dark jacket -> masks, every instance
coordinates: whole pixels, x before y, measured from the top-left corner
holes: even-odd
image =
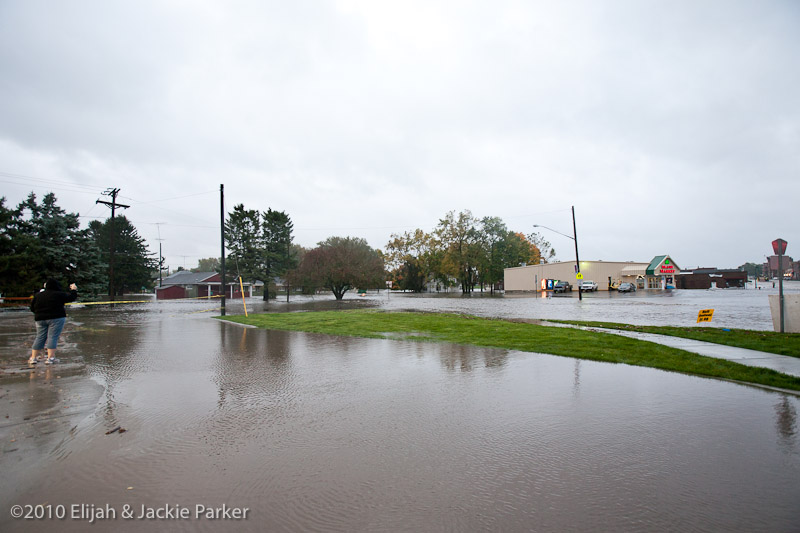
[[[56,280],[50,279],[45,286],[45,290],[35,294],[31,303],[30,308],[35,315],[35,321],[47,320],[66,317],[64,304],[75,301],[78,296],[77,291],[73,290],[68,292],[63,291],[60,285]]]

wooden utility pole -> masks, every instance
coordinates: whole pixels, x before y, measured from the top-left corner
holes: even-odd
[[[224,225],[225,221],[224,194],[224,184],[220,184],[220,209],[221,241],[221,315],[226,316],[226,294],[225,296],[226,289],[225,285],[226,277],[225,254],[225,229]]]
[[[157,226],[158,236],[157,240],[159,241],[159,260],[158,264],[159,274],[159,283],[158,288],[162,287],[163,278],[162,275],[163,268],[162,243],[163,239],[160,236],[160,226],[164,222],[159,222],[154,224]]]
[[[576,258],[576,268],[575,266],[576,276],[580,273],[580,267],[578,251],[578,245],[576,229],[575,214],[574,206],[572,206],[573,230],[573,238],[575,246]],[[582,300],[582,292],[580,289],[580,284],[582,281],[582,279],[578,279],[578,288],[579,300]]]
[[[115,201],[120,189],[116,188],[109,188],[101,194],[112,197],[112,202],[103,201],[98,199],[96,203],[107,205],[111,208],[111,215],[109,233],[110,246],[109,263],[109,299],[113,302],[115,297],[114,282],[115,236],[116,235],[115,212],[117,207],[124,208],[129,208],[129,205],[120,204]]]

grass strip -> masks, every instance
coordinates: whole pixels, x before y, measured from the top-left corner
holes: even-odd
[[[644,326],[608,322],[551,320],[555,322],[585,326],[666,335],[719,344],[800,358],[800,333],[784,333],[768,331],[706,327]]]
[[[752,367],[725,360],[703,356],[653,343],[605,333],[558,327],[550,327],[504,320],[443,313],[391,312],[375,310],[352,310],[262,314],[219,317],[225,320],[266,329],[298,331],[358,337],[425,342],[443,342],[550,354],[613,363],[622,363],[696,375],[733,380],[800,391],[800,378],[763,368]]]

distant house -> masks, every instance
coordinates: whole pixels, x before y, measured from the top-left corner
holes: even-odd
[[[158,300],[188,298],[200,298],[221,295],[221,277],[219,273],[213,272],[201,272],[179,271],[163,279],[160,287],[156,287],[156,295]],[[226,296],[232,298],[241,298],[242,294],[238,280],[234,281],[229,280],[226,285]],[[256,287],[263,286],[263,282],[242,282],[246,296],[252,297]]]

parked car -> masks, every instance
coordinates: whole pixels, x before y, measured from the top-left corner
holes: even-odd
[[[598,285],[596,282],[589,280],[583,280],[579,286],[579,290],[586,292],[598,291]]]
[[[619,293],[620,292],[634,292],[636,291],[636,287],[634,284],[625,282],[626,283],[621,283],[618,288]]]
[[[565,281],[559,281],[553,285],[553,290],[555,293],[572,292],[572,286],[569,282]]]

